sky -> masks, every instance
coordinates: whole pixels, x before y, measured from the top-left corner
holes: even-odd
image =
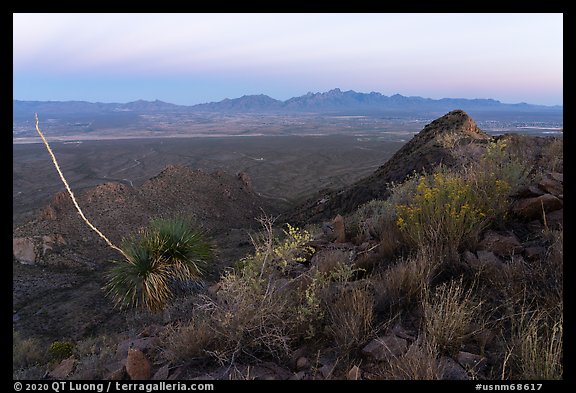
[[[311,92],[323,92],[336,88],[366,93],[377,92],[386,95],[398,94],[431,98],[492,98],[507,103],[524,102],[545,105],[563,105],[563,17],[562,13],[404,14],[321,13],[189,14],[120,14],[27,13],[13,15],[13,98],[21,100],[75,100],[124,103],[141,99],[163,101],[183,105],[191,105],[254,94],[265,94],[275,99],[284,100]]]

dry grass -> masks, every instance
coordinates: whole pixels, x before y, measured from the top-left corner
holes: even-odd
[[[425,337],[433,343],[441,353],[451,355],[457,353],[461,348],[462,343],[470,334],[470,327],[476,316],[480,304],[474,304],[472,289],[464,290],[461,279],[442,284],[429,294],[428,298],[424,305],[424,329]]]
[[[408,308],[423,301],[432,279],[432,275],[436,267],[437,263],[426,249],[421,249],[416,255],[405,259],[400,259],[396,264],[391,266],[385,270],[375,274],[371,279],[374,283],[376,294],[377,309],[388,310],[393,314]]]
[[[233,274],[228,274],[221,282],[222,286],[217,300],[207,303],[203,306],[211,310],[211,317],[215,331],[219,341],[218,347],[213,354],[223,363],[231,361],[243,352],[253,354],[264,353],[279,360],[290,352],[290,343],[292,338],[290,334],[290,324],[294,321],[289,316],[291,309],[290,299],[285,296],[286,292],[269,281],[254,280],[238,277]]]
[[[542,311],[533,312],[526,310],[513,323],[512,335],[508,350],[511,361],[512,376],[514,379],[539,380],[563,379],[563,318],[562,314],[553,319]],[[503,369],[503,375],[507,371]]]
[[[116,358],[117,338],[106,336],[100,336],[87,338],[78,342],[75,351],[78,360],[73,374],[69,379],[85,380],[106,379],[111,371],[106,367],[114,364]]]
[[[438,351],[434,344],[428,341],[418,342],[418,341],[411,344],[406,353],[399,357],[391,359],[384,369],[381,374],[384,379],[397,380],[439,380],[442,376],[442,370],[437,359],[438,355]]]
[[[544,150],[541,158],[540,163],[545,170],[556,172],[563,172],[563,140],[558,138],[554,138],[547,146]]]
[[[374,299],[372,294],[365,285],[360,287],[343,288],[337,293],[328,305],[327,309],[328,319],[328,330],[334,339],[337,345],[342,349],[348,350],[364,342],[372,330]]]
[[[192,361],[204,358],[208,356],[207,352],[216,346],[216,341],[217,337],[210,324],[210,320],[202,315],[193,318],[187,324],[182,324],[176,327],[171,327],[164,333],[163,338],[165,350],[162,355],[171,362],[176,364],[182,361]]]
[[[222,365],[234,365],[240,358],[265,359],[280,361],[287,359],[292,351],[292,344],[303,340],[325,338],[325,324],[328,314],[333,319],[331,336],[341,345],[348,346],[361,341],[370,328],[372,319],[372,298],[366,288],[359,288],[338,292],[337,288],[344,288],[355,272],[354,267],[339,262],[333,269],[323,272],[313,269],[297,277],[288,276],[286,268],[297,262],[307,250],[306,242],[300,240],[307,237],[294,228],[285,232],[285,241],[273,240],[274,232],[264,225],[264,232],[257,241],[255,254],[244,259],[241,268],[229,270],[220,280],[218,292],[212,296],[199,296],[190,322],[181,324],[166,335],[165,339],[167,350],[165,356],[172,361],[179,362],[202,358],[215,360]]]
[[[32,338],[22,338],[19,332],[13,330],[13,371],[15,372],[20,369],[28,368],[34,366],[46,363],[47,361],[46,351],[42,349],[43,347],[39,341]]]

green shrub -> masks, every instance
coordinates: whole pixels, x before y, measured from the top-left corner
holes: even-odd
[[[177,328],[165,338],[168,348],[167,358],[176,361],[188,361],[192,358],[209,357],[224,365],[231,365],[242,356],[286,360],[291,353],[293,344],[310,339],[319,339],[324,331],[328,313],[327,307],[335,288],[348,282],[357,270],[348,264],[341,263],[325,273],[313,268],[302,274],[291,275],[290,267],[296,267],[312,254],[313,250],[308,244],[309,236],[308,231],[287,225],[281,237],[277,236],[272,225],[273,219],[266,217],[260,220],[263,227],[262,233],[252,236],[256,252],[242,260],[241,267],[227,270],[219,282],[219,290],[211,296],[198,295],[191,321]],[[365,321],[356,326],[352,320],[350,327],[356,335],[363,334],[368,317],[368,293],[360,293],[354,298],[362,300],[357,305]],[[339,313],[333,308],[333,319],[349,321],[352,315]],[[340,333],[333,330],[333,338]]]
[[[480,158],[476,165],[472,167],[475,175],[468,179],[471,180],[477,178],[486,184],[493,185],[497,179],[507,185],[509,194],[513,193],[526,183],[528,179],[533,166],[530,161],[530,158],[519,154],[512,151],[504,140],[500,140],[488,144],[485,151]],[[491,196],[489,188],[484,196]]]
[[[68,358],[73,355],[74,344],[70,342],[56,341],[49,346],[48,352],[52,359],[59,361]]]
[[[387,220],[394,222],[394,218],[396,214],[394,207],[389,201],[379,200],[373,200],[361,206],[348,219],[346,227],[350,237],[355,238],[357,243],[361,243],[372,238],[376,239],[380,239],[382,235],[382,230],[383,222]]]
[[[112,296],[117,305],[122,307],[143,305],[149,309],[155,311],[162,309],[173,296],[173,287],[176,282],[182,282],[201,277],[208,262],[213,256],[213,247],[205,238],[202,232],[191,229],[187,223],[180,219],[162,219],[152,221],[149,228],[142,230],[138,235],[123,242],[122,248],[127,258],[120,261],[114,261],[116,266],[110,271],[107,286],[108,294]]]

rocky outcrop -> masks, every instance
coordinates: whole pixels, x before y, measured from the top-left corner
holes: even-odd
[[[17,237],[13,239],[13,255],[15,259],[19,262],[23,264],[34,264],[36,261],[36,254],[35,245],[33,239],[25,237]]]
[[[257,225],[254,218],[260,216],[263,210],[268,213],[276,211],[270,204],[252,191],[250,179],[245,175],[234,176],[221,172],[209,173],[180,166],[171,165],[137,189],[121,183],[105,183],[76,193],[76,198],[86,217],[116,245],[120,245],[123,240],[147,225],[150,219],[156,217],[182,217],[201,224],[203,228],[213,232],[228,231],[232,228],[249,228]],[[74,207],[70,197],[66,192],[60,192],[55,195],[50,203],[42,210],[37,218],[14,229],[13,234],[13,252],[15,259],[24,264],[54,265],[72,267],[86,267],[100,260],[118,258],[117,253],[110,249],[103,240],[86,225]]]
[[[536,184],[531,184],[521,189],[515,194],[511,209],[511,214],[525,222],[538,221],[552,228],[560,228],[563,224],[563,174],[556,172],[546,172]]]
[[[61,246],[66,245],[66,242],[64,238],[61,234],[52,234],[48,235],[29,237],[17,237],[13,238],[13,257],[19,262],[23,264],[34,264],[48,254],[52,252],[60,250]]]
[[[67,378],[73,372],[77,362],[73,355],[72,357],[62,360],[53,370],[48,373],[48,377],[53,379],[57,379],[59,380]]]
[[[411,140],[395,153],[393,157],[371,175],[345,188],[327,192],[315,196],[294,209],[289,217],[289,221],[299,223],[329,219],[339,214],[344,215],[351,212],[360,205],[374,199],[385,199],[390,195],[389,185],[393,182],[400,182],[413,173],[431,169],[440,163],[449,166],[457,164],[461,160],[462,154],[457,152],[456,146],[463,146],[486,143],[491,137],[479,129],[473,120],[463,110],[454,110],[427,125]]]

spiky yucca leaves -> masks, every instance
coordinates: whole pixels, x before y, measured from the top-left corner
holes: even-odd
[[[110,271],[107,285],[108,293],[119,307],[138,306],[144,306],[153,311],[161,310],[170,300],[173,296],[171,285],[174,281],[185,281],[201,277],[208,262],[213,256],[213,247],[205,238],[203,233],[197,230],[190,229],[189,225],[181,219],[160,219],[151,221],[150,227],[143,230],[137,235],[124,241],[122,247],[127,257],[126,259],[113,262],[117,265]]]
[[[159,219],[151,221],[151,226],[152,236],[145,238],[149,242],[148,249],[153,250],[161,257],[172,261],[172,268],[175,278],[186,280],[192,277],[199,277],[203,275],[208,262],[212,258],[213,252],[213,248],[211,244],[205,240],[204,234],[198,230],[192,230],[188,224],[183,220],[179,219]]]

